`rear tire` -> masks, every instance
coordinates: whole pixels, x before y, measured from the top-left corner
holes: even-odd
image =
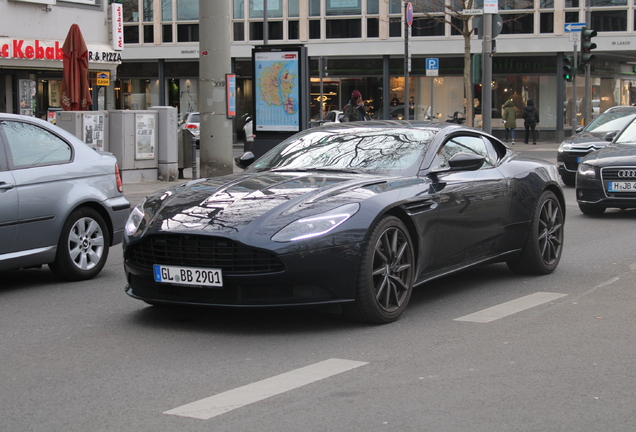
[[[564,235],[564,218],[561,203],[552,191],[544,191],[537,202],[521,254],[516,260],[507,262],[510,269],[516,273],[544,275],[554,271],[558,265],[562,254]]]
[[[344,306],[343,311],[348,318],[357,321],[369,323],[382,324],[392,322],[398,319],[405,309],[411,296],[416,265],[412,241],[407,229],[399,218],[392,216],[387,216],[379,221],[372,230],[369,240],[363,248],[360,266],[357,279],[356,298],[355,302]]]
[[[106,224],[100,214],[96,210],[87,207],[74,210],[66,221],[62,229],[58,243],[55,261],[49,265],[52,271],[61,278],[74,281],[91,279],[97,275],[105,265],[108,255],[110,244],[109,232]]]
[[[599,205],[583,204],[579,203],[579,207],[582,213],[586,215],[599,215],[604,213],[606,209],[606,207]]]

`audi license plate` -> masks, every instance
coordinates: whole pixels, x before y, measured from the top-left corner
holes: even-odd
[[[635,192],[636,190],[636,182],[621,182],[612,181],[608,182],[608,191],[611,192]]]
[[[186,267],[155,265],[153,267],[155,282],[208,287],[221,287],[223,286],[221,269]]]

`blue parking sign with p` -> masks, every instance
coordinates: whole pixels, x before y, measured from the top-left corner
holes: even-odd
[[[427,58],[426,61],[426,72],[427,76],[436,76],[438,75],[439,67],[439,59],[437,58]]]

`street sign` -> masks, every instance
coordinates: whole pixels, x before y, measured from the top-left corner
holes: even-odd
[[[498,13],[498,0],[484,0],[483,5],[484,14],[485,13],[494,14]]]
[[[465,15],[473,16],[476,15],[483,15],[483,9],[464,9],[463,11],[462,9],[462,14]]]
[[[579,32],[583,29],[582,28],[586,26],[586,23],[565,23],[564,26],[564,32]]]
[[[426,76],[438,76],[439,74],[439,59],[437,58],[426,58]]]
[[[411,2],[410,1],[407,5],[406,15],[407,21],[407,23],[409,27],[412,26],[413,20],[413,7]]]

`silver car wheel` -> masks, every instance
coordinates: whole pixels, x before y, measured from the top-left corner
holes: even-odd
[[[77,267],[82,270],[89,270],[98,265],[103,254],[104,250],[104,238],[102,230],[99,224],[93,219],[89,217],[85,217],[76,221],[71,229],[68,240],[68,248],[69,254],[72,260]]]

